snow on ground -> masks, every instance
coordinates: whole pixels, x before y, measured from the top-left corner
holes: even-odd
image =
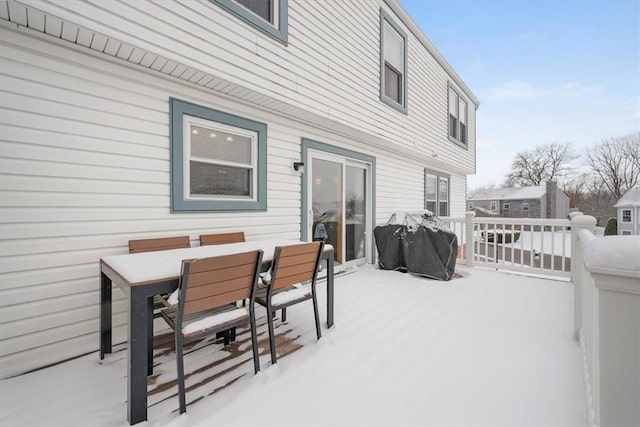
[[[569,230],[565,232],[557,232],[544,231],[546,232],[524,230],[520,232],[520,238],[512,244],[515,249],[522,249],[526,251],[534,250],[538,253],[551,254],[559,256],[563,255],[569,258],[571,257],[571,233]],[[511,243],[501,244],[507,248],[511,248]],[[507,233],[511,231],[504,231]]]
[[[328,331],[323,325],[323,338],[316,342],[311,302],[290,307],[286,316],[294,334],[301,334],[302,349],[283,357],[272,367],[267,356],[261,358],[262,371],[256,375],[250,373],[220,391],[190,404],[185,415],[177,415],[177,398],[166,402],[171,410],[158,411],[159,405],[149,409],[148,426],[275,425],[510,425],[586,425],[580,349],[573,338],[573,287],[569,283],[531,278],[480,269],[458,270],[464,276],[445,283],[367,266],[336,278],[336,325]],[[126,358],[110,356],[101,365],[94,354],[57,366],[0,382],[0,425],[126,426]],[[324,285],[319,286],[321,318],[325,319]]]

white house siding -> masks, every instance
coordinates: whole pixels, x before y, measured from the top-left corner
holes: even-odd
[[[245,230],[248,239],[300,237],[300,176],[292,171],[291,163],[300,158],[302,136],[377,157],[377,222],[385,222],[394,209],[423,207],[423,168],[447,171],[443,163],[421,164],[410,158],[387,151],[247,105],[162,74],[146,70],[40,34],[0,27],[2,73],[0,84],[0,360],[2,378],[98,349],[99,258],[126,252],[128,239],[189,234],[195,243],[200,232]],[[169,97],[174,97],[267,123],[268,127],[268,212],[170,214]],[[451,174],[452,215],[460,215],[464,210],[464,175]],[[125,307],[120,291],[114,291],[114,340],[124,339]]]
[[[468,150],[455,145],[447,139],[447,85],[450,81],[457,90],[461,89],[383,0],[358,0],[329,2],[290,0],[288,9],[289,37],[287,46],[263,34],[210,1],[168,2],[155,2],[140,0],[125,2],[55,2],[36,0],[24,0],[23,3],[177,62],[210,73],[247,88],[380,137],[395,144],[429,154],[437,153],[441,161],[455,166],[461,174],[475,173],[475,110],[469,93],[464,98],[469,102],[468,115],[469,145]],[[380,7],[386,11],[408,35],[408,115],[397,112],[379,100],[380,71],[379,32]]]

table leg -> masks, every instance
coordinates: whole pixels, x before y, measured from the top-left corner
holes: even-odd
[[[330,328],[334,323],[334,254],[332,251],[327,258],[327,326]]]
[[[112,353],[112,347],[112,283],[111,279],[103,273],[101,275],[100,300],[100,343],[99,354],[100,360],[103,360],[105,353]]]
[[[128,420],[131,425],[147,420],[147,384],[148,362],[148,325],[150,314],[152,322],[152,311],[149,315],[148,296],[142,290],[132,286],[130,296],[130,303],[128,317],[128,326],[129,330],[128,337],[128,368],[127,366],[128,394]]]

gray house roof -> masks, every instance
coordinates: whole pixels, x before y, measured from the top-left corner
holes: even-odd
[[[635,187],[626,191],[625,193],[618,201],[613,207],[640,207],[640,187]]]
[[[516,200],[539,199],[545,195],[546,189],[545,184],[540,186],[536,186],[516,188],[498,188],[479,190],[474,192],[468,196],[468,201],[491,200]]]

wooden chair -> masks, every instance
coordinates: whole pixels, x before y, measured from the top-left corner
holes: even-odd
[[[184,374],[183,345],[220,332],[250,323],[253,353],[254,373],[260,371],[254,304],[255,295],[262,261],[263,252],[259,250],[237,254],[183,261],[179,289],[179,298],[178,307],[168,308],[162,311],[162,316],[174,331],[177,362],[180,413],[186,412],[186,404]],[[235,302],[247,298],[251,301],[248,307],[236,307]]]
[[[191,246],[189,236],[179,236],[177,237],[155,238],[151,239],[129,240],[129,253],[131,254],[135,253],[156,251],[163,250],[183,248],[188,248]]]
[[[233,232],[229,233],[224,233],[210,234],[200,235],[200,246],[209,245],[215,245],[231,243],[245,242],[245,237],[244,232]]]
[[[271,357],[272,364],[276,363],[275,339],[273,321],[274,314],[277,310],[282,309],[282,319],[286,320],[286,307],[311,299],[313,301],[317,338],[321,339],[321,332],[316,292],[316,281],[324,244],[323,242],[316,242],[285,246],[275,248],[271,271],[271,277],[267,287],[266,292],[256,297],[255,302],[265,307],[267,311]],[[297,287],[292,285],[302,284],[310,281],[310,286],[303,286]]]

